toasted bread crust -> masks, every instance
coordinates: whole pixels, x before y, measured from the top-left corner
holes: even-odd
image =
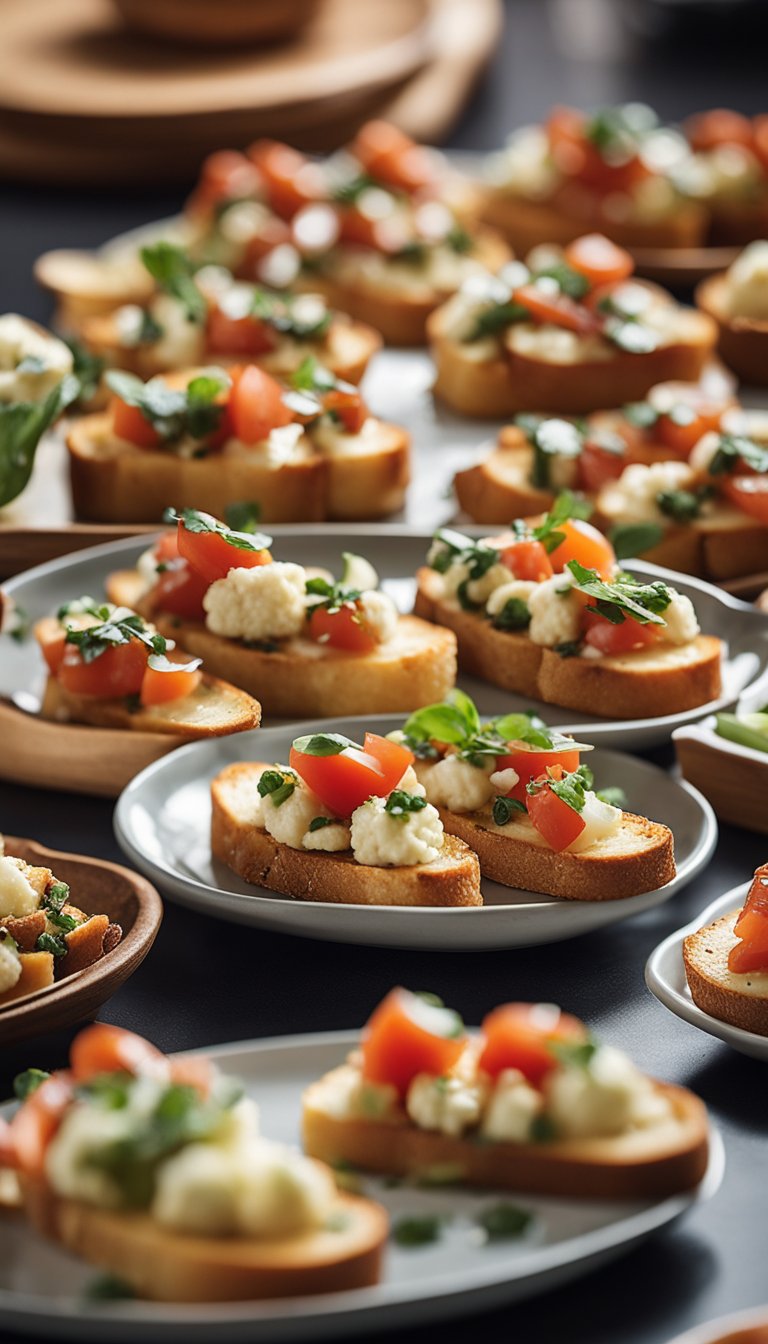
[[[718,334],[718,352],[724,361],[744,382],[758,386],[768,386],[768,321],[743,317],[730,317],[727,310],[726,295],[726,273],[720,273],[701,282],[695,290],[695,300],[698,307],[716,323]]]
[[[323,1228],[278,1240],[230,1237],[209,1238],[167,1230],[146,1214],[125,1211],[117,1212],[58,1197],[44,1182],[23,1179],[23,1209],[35,1229],[91,1263],[112,1272],[131,1285],[140,1297],[167,1302],[212,1302],[296,1296],[364,1287],[378,1282],[383,1248],[387,1237],[387,1216],[382,1207],[369,1200],[339,1192],[333,1212],[343,1216],[344,1224],[337,1230]]]
[[[485,192],[481,204],[481,219],[500,233],[515,251],[523,255],[545,239],[548,243],[566,244],[595,228],[620,245],[629,249],[694,247],[702,243],[707,219],[705,210],[696,203],[687,203],[662,219],[647,221],[632,220],[625,222],[609,219],[597,208],[569,214],[556,200],[533,201],[500,188],[488,187]]]
[[[722,917],[685,938],[683,944],[683,958],[686,977],[693,1000],[708,1015],[747,1031],[768,1037],[768,988],[765,995],[746,992],[744,986],[756,977],[732,973],[728,967],[728,955],[736,940],[733,933],[733,926],[739,910]]]
[[[364,1170],[401,1176],[422,1176],[433,1168],[457,1169],[466,1185],[525,1193],[587,1199],[655,1199],[695,1187],[705,1175],[708,1158],[708,1127],[705,1105],[687,1089],[659,1083],[659,1091],[672,1103],[674,1123],[620,1137],[521,1144],[501,1141],[478,1143],[474,1137],[457,1138],[413,1126],[404,1111],[389,1121],[335,1118],[323,1110],[321,1089],[326,1079],[310,1086],[304,1095],[302,1126],[305,1152],[335,1165],[344,1162]]]
[[[477,855],[483,876],[508,886],[577,901],[608,901],[635,896],[662,887],[675,877],[674,846],[672,833],[666,826],[629,813],[623,814],[619,839],[612,837],[610,844],[600,843],[582,853],[557,853],[542,842],[532,826],[522,820],[505,829],[496,828],[489,812],[459,814],[438,808],[446,832],[464,840]]]
[[[664,535],[658,544],[642,552],[643,559],[659,565],[714,582],[719,582],[758,572],[768,556],[768,528],[737,508],[726,503],[718,502],[706,516],[685,524],[672,524],[665,528]],[[600,495],[598,495],[593,522],[607,533],[613,524],[610,518],[600,511]]]
[[[567,658],[533,643],[526,634],[496,630],[488,621],[444,602],[439,594],[440,576],[425,567],[418,574],[415,613],[452,630],[457,636],[460,666],[468,672],[506,690],[606,718],[646,718],[675,714],[716,700],[721,690],[721,641],[713,636],[699,635],[690,645],[592,660],[575,657]]]
[[[295,849],[274,839],[266,830],[249,822],[249,799],[265,766],[261,763],[234,763],[215,776],[211,786],[212,801],[211,852],[246,881],[298,899],[339,904],[417,906],[482,906],[479,865],[475,854],[459,839],[447,835],[441,859],[432,864],[385,868],[358,864],[350,852],[330,853]]]

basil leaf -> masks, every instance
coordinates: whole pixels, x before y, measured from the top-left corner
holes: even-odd
[[[275,808],[281,806],[295,791],[297,780],[295,775],[291,772],[283,772],[277,769],[270,769],[263,772],[257,784],[258,793],[263,798],[270,797]]]
[[[349,748],[355,748],[360,749],[356,743],[343,735],[332,733],[319,733],[299,737],[293,741],[293,749],[302,754],[319,757],[325,757],[338,755]]]
[[[591,514],[594,508],[588,501],[576,495],[571,491],[565,490],[558,495],[551,509],[537,528],[533,529],[532,536],[543,543],[549,554],[564,540],[564,534],[557,530],[561,524],[572,519],[586,520]]]
[[[526,1231],[532,1222],[533,1216],[531,1212],[513,1204],[505,1202],[501,1202],[483,1210],[477,1215],[476,1222],[485,1232],[489,1241],[507,1240],[519,1237]]]
[[[141,260],[149,273],[162,289],[182,304],[188,321],[202,325],[207,321],[208,306],[204,296],[194,281],[195,267],[188,255],[179,247],[166,241],[160,241],[154,245],[142,247],[140,251]]]
[[[458,688],[454,688],[446,701],[419,709],[410,715],[404,726],[406,736],[421,741],[434,740],[452,745],[460,745],[480,731],[481,723],[477,709],[470,697]]]
[[[29,1068],[16,1076],[13,1085],[14,1094],[17,1099],[23,1102],[36,1091],[39,1086],[51,1076],[49,1072],[35,1068]]]
[[[656,499],[657,506],[662,513],[676,521],[683,523],[691,522],[700,516],[704,499],[700,492],[681,489],[658,492]]]
[[[534,274],[533,279],[548,278],[554,280],[563,294],[576,301],[582,300],[590,289],[590,283],[587,277],[564,262],[557,262],[550,266],[539,269]]]
[[[318,393],[329,391],[338,385],[338,381],[330,371],[318,363],[314,356],[307,356],[302,362],[294,373],[288,378],[294,390]]]
[[[38,445],[44,434],[66,407],[73,403],[80,393],[81,386],[74,374],[67,374],[41,403],[19,402],[0,405],[0,507],[18,497],[29,482]]]
[[[531,620],[531,614],[527,603],[520,598],[512,597],[507,600],[502,608],[492,617],[492,624],[494,628],[509,631],[521,630],[527,628]]]
[[[527,809],[522,801],[502,796],[497,796],[494,801],[492,809],[493,822],[498,826],[503,826],[509,823],[515,813],[526,813]]]
[[[619,786],[611,786],[596,791],[596,797],[601,801],[626,811],[628,801],[627,796],[623,788]]]
[[[742,436],[730,435],[720,435],[718,448],[710,463],[708,470],[711,475],[718,475],[734,471],[741,461],[761,475],[768,472],[768,450],[750,439]]]
[[[232,529],[209,514],[193,509],[184,509],[178,512],[171,507],[164,511],[163,518],[164,523],[181,523],[186,530],[194,534],[214,533],[223,537],[227,543],[240,550],[253,551],[267,550],[272,544],[272,538],[266,534],[256,533],[249,535]]]
[[[651,523],[641,524],[623,524],[615,526],[608,534],[618,560],[622,560],[639,556],[659,543],[664,535],[664,528],[659,524]]]
[[[636,582],[628,576],[624,576],[608,584],[600,578],[596,571],[587,569],[572,559],[567,566],[575,580],[574,586],[580,591],[595,599],[598,605],[586,610],[597,610],[608,619],[617,624],[623,623],[628,615],[640,623],[665,624],[660,612],[666,610],[672,600],[670,590],[660,581],[645,585]]]
[[[528,309],[515,301],[511,300],[507,302],[496,304],[485,309],[478,314],[474,326],[468,335],[463,338],[463,343],[471,343],[486,336],[497,334],[516,322],[528,320],[530,316]]]

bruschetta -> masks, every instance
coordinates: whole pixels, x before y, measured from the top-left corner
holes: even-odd
[[[304,1150],[321,1160],[389,1175],[428,1181],[431,1174],[471,1186],[546,1195],[562,1199],[652,1200],[697,1187],[707,1169],[708,1121],[704,1104],[688,1089],[658,1082],[642,1074],[621,1050],[597,1042],[583,1023],[551,1004],[505,1004],[488,1013],[478,1034],[467,1032],[459,1015],[434,997],[396,988],[379,1004],[364,1029],[358,1051],[307,1089],[303,1103]]]
[[[481,906],[479,862],[469,845],[445,832],[437,810],[429,803],[413,769],[414,755],[405,745],[367,732],[361,745],[339,734],[319,732],[294,739],[288,764],[236,763],[225,768],[212,782],[211,853],[247,881],[294,898],[340,904],[416,906]]]
[[[82,321],[81,343],[108,366],[131,372],[145,378],[197,365],[255,363],[275,377],[286,378],[295,373],[307,358],[313,358],[344,382],[359,383],[373,354],[381,347],[381,336],[371,327],[331,311],[319,295],[279,293],[236,278],[225,267],[214,265],[196,266],[182,248],[163,241],[142,248],[140,256],[158,291],[143,305],[129,304]]]
[[[579,755],[592,749],[549,727],[534,713],[513,713],[483,724],[471,699],[455,690],[446,702],[414,712],[396,738],[415,754],[414,769],[429,803],[436,807],[446,832],[463,839],[478,856],[482,875],[505,885],[574,900],[599,901],[625,898],[662,887],[675,876],[673,835],[667,826],[625,811],[621,786],[594,793],[592,771]]]
[[[690,116],[683,124],[682,129],[692,152],[677,174],[681,189],[701,202],[706,207],[708,218],[706,241],[714,245],[742,246],[768,234],[768,118],[764,113],[751,118],[728,109],[716,108]]]
[[[723,916],[686,937],[683,943],[683,956],[686,979],[694,1002],[707,1014],[744,1030],[768,1037],[768,863],[756,870],[744,907]]]
[[[108,409],[75,420],[67,436],[72,496],[77,516],[88,521],[130,523],[159,521],[170,499],[185,507],[206,508],[224,516],[231,507],[247,505],[265,523],[382,518],[402,508],[410,472],[410,437],[402,427],[372,417],[357,387],[338,379],[309,356],[285,385],[256,365],[179,371],[144,383],[134,374],[112,371],[104,379],[113,396]]]
[[[234,1079],[221,1075],[205,1057],[169,1059],[146,1040],[118,1027],[96,1024],[81,1031],[71,1045],[69,1069],[50,1074],[34,1069],[16,1079],[21,1104],[12,1119],[6,1145],[17,1170],[23,1211],[35,1230],[91,1264],[119,1278],[127,1293],[160,1302],[220,1302],[288,1297],[360,1288],[377,1282],[389,1225],[385,1210],[371,1200],[339,1191],[328,1166],[260,1133],[258,1108]]]
[[[202,659],[177,650],[174,639],[165,637],[150,623],[126,605],[101,604],[86,596],[62,606],[55,616],[39,620],[33,629],[49,671],[41,709],[42,717],[58,722],[172,735],[186,740],[225,735],[259,726],[261,711],[259,703],[244,691],[201,670]]]
[[[660,581],[644,584],[619,571],[612,546],[598,530],[574,515],[576,500],[566,492],[538,527],[517,519],[509,532],[479,541],[445,528],[437,532],[425,566],[417,576],[416,613],[453,631],[457,636],[460,666],[467,672],[513,692],[594,715],[612,718],[646,718],[680,713],[716,699],[721,690],[721,641],[701,633],[691,600]]]
[[[528,255],[526,263],[514,261],[495,274],[470,277],[453,297],[429,317],[428,340],[436,368],[435,395],[459,413],[481,418],[499,418],[533,410],[581,414],[610,405],[641,400],[655,383],[667,381],[697,382],[717,340],[715,323],[705,313],[678,305],[664,289],[631,279],[634,265],[631,255],[598,233],[580,237],[564,247],[540,246]]]
[[[177,518],[177,533],[166,535],[142,560],[140,570],[112,574],[106,587],[114,602],[136,606],[168,638],[177,638],[188,652],[204,659],[206,667],[257,697],[269,715],[304,718],[406,711],[444,697],[456,681],[456,641],[453,633],[413,616],[400,616],[390,597],[379,591],[377,573],[363,557],[346,556],[341,581],[290,562],[274,562],[269,549],[271,539],[261,534],[239,533],[205,513],[185,509]]]
[[[593,500],[601,487],[619,478],[627,465],[636,462],[648,463],[684,460],[705,432],[722,428],[724,413],[737,405],[726,380],[717,379],[715,386],[666,382],[649,389],[646,400],[629,404],[617,411],[596,411],[583,420],[554,418],[538,414],[522,414],[501,430],[494,448],[477,463],[458,472],[453,483],[460,507],[475,522],[505,524],[512,517],[548,511],[560,489],[571,487]]]
[[[0,315],[0,507],[15,499],[24,489],[30,478],[38,445],[43,435],[80,393],[80,385],[73,373],[73,354],[66,345],[37,324],[14,313]]]
[[[768,386],[768,241],[755,241],[750,244],[734,262],[728,271],[711,276],[700,283],[695,292],[697,306],[718,325],[718,352],[726,364],[745,382],[760,386]],[[768,233],[768,214],[765,221],[765,232]]]
[[[48,868],[31,865],[8,852],[0,835],[0,1009],[9,1003],[44,989],[99,960],[113,950],[122,939],[122,928],[103,914],[87,914],[75,905],[76,894]]]

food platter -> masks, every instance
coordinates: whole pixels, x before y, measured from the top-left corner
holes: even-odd
[[[382,1180],[364,1180],[365,1191],[384,1203],[396,1218],[414,1214],[441,1215],[450,1221],[437,1244],[416,1249],[389,1247],[384,1279],[378,1287],[279,1302],[175,1305],[133,1301],[89,1303],[84,1297],[94,1272],[48,1244],[13,1219],[0,1220],[0,1313],[6,1328],[77,1341],[110,1339],[128,1344],[148,1336],[172,1344],[206,1340],[272,1342],[360,1336],[364,1331],[411,1326],[511,1303],[575,1279],[600,1264],[607,1263],[716,1193],[724,1172],[723,1145],[716,1130],[711,1132],[710,1166],[698,1190],[654,1202],[614,1203],[526,1197],[520,1201],[535,1214],[530,1232],[517,1241],[479,1244],[472,1234],[472,1219],[494,1199],[452,1187],[428,1190],[407,1186],[392,1189]],[[214,1047],[209,1055],[245,1082],[247,1090],[259,1100],[263,1133],[289,1141],[296,1140],[302,1092],[309,1083],[343,1060],[358,1038],[348,1033],[271,1039]]]

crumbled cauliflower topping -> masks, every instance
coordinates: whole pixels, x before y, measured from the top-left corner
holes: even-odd
[[[443,827],[436,809],[431,805],[403,817],[393,816],[385,810],[386,798],[374,797],[356,809],[351,818],[351,842],[354,855],[359,863],[374,866],[407,866],[432,863],[439,857],[444,841]]]
[[[494,791],[490,776],[496,762],[491,758],[485,765],[477,766],[455,754],[451,754],[434,764],[422,768],[422,775],[426,788],[426,795],[432,804],[445,807],[453,812],[470,812],[480,810],[491,797]]]
[[[535,586],[528,600],[531,620],[528,630],[529,636],[533,643],[546,647],[554,647],[560,644],[573,642],[579,638],[581,623],[581,607],[573,596],[571,575],[557,574]]]
[[[687,462],[669,461],[649,464],[635,463],[628,465],[617,480],[606,485],[600,493],[600,509],[616,523],[628,523],[651,522],[663,524],[670,521],[658,506],[659,493],[688,489],[695,483],[694,473]]]
[[[423,1073],[413,1078],[406,1097],[406,1109],[409,1116],[420,1129],[437,1131],[458,1138],[466,1129],[477,1124],[481,1115],[486,1088],[483,1080],[477,1079],[471,1084],[456,1076],[445,1076],[437,1077]]]
[[[44,401],[66,374],[73,370],[73,355],[62,341],[40,328],[34,323],[14,313],[0,315],[0,403]],[[19,368],[26,361],[30,361],[27,369]]]
[[[205,594],[203,605],[207,613],[206,625],[213,633],[227,637],[254,640],[288,638],[298,635],[302,631],[306,617],[306,603],[305,599],[306,573],[302,566],[288,562],[276,562],[251,568],[233,568],[225,577],[214,582]]]
[[[525,1142],[530,1141],[533,1122],[544,1110],[544,1099],[541,1093],[530,1085],[519,1069],[507,1069],[500,1072],[490,1093],[482,1120],[481,1132],[487,1138],[498,1141]]]
[[[398,611],[393,601],[387,594],[377,591],[370,590],[362,593],[360,599],[360,606],[363,619],[378,643],[383,644],[390,642],[396,636],[398,624]]]
[[[685,645],[694,640],[701,631],[692,602],[687,596],[673,591],[671,602],[662,614],[667,626],[661,632],[664,640],[675,645]]]

